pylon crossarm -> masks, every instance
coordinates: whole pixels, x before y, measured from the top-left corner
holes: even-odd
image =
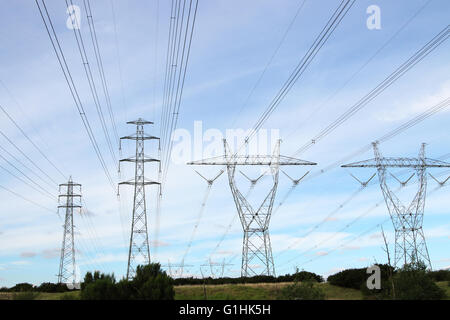
[[[158,159],[153,158],[145,157],[142,159],[136,159],[136,157],[132,157],[128,158],[120,159],[119,162],[152,162],[160,162],[160,160]]]
[[[439,168],[446,167],[450,167],[450,163],[448,163],[443,161],[426,158],[425,159],[415,158],[394,158],[384,157],[378,160],[375,158],[371,159],[352,163],[341,166],[347,168],[351,167],[370,168],[384,167],[385,168],[413,168],[432,167]]]
[[[141,118],[138,119],[133,121],[130,121],[126,122],[127,124],[140,125],[154,124],[153,122],[145,120]]]
[[[138,136],[135,134],[127,136],[121,137],[120,136],[120,140],[154,140],[158,140],[161,138],[154,136],[147,135],[139,136]]]
[[[188,162],[187,165],[317,165],[317,163],[285,156],[279,156],[279,159],[274,157],[273,155],[249,155],[245,156],[237,155],[228,157],[227,155],[216,157],[208,158],[196,161]]]
[[[132,186],[141,185],[160,185],[160,182],[154,181],[149,180],[145,179],[142,181],[140,181],[138,182],[132,179],[133,180],[124,181],[117,184],[120,185],[134,185]]]
[[[72,205],[59,205],[58,208],[82,208],[82,206],[80,205],[76,205],[70,204]]]

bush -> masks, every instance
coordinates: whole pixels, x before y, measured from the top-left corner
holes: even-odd
[[[328,277],[327,280],[330,284],[343,287],[356,289],[360,289],[361,285],[363,284],[367,277],[366,269],[348,269],[337,273]]]
[[[34,286],[32,284],[26,283],[21,283],[17,284],[8,291],[15,292],[30,292],[34,290]]]
[[[396,299],[403,300],[438,300],[446,298],[446,294],[444,290],[438,287],[434,281],[431,273],[427,273],[425,264],[420,263],[413,265],[406,265],[401,269],[397,273],[394,277],[394,283],[395,287]]]
[[[138,266],[136,270],[136,275],[131,284],[131,288],[133,292],[133,296],[135,299],[156,300],[173,300],[175,293],[173,287],[173,281],[161,268],[160,264],[151,264],[144,266]]]
[[[114,275],[101,274],[96,271],[93,278],[91,273],[89,272],[86,274],[83,285],[81,290],[80,297],[83,300],[111,300],[118,299],[118,294],[116,286],[115,287],[116,281]]]
[[[69,291],[69,290],[66,284],[59,283],[55,283],[45,282],[39,286],[35,288],[35,291],[41,292],[54,293],[60,293]]]
[[[82,284],[80,298],[84,300],[115,300],[119,299],[124,300],[173,300],[175,295],[173,287],[173,281],[161,268],[160,264],[150,264],[145,266],[138,266],[136,270],[136,275],[133,280],[129,281],[126,278],[116,283],[114,275],[101,274],[97,271],[93,274],[89,272],[85,275],[84,281]]]
[[[432,279],[437,282],[444,281],[450,281],[450,270],[439,270],[435,271],[430,271],[429,274]]]
[[[296,282],[283,288],[280,293],[278,298],[284,300],[325,300],[325,294],[322,289],[314,285],[315,281],[308,280],[303,282]]]
[[[366,283],[368,276],[366,268],[360,268],[358,269],[350,269],[344,270],[328,277],[327,280],[330,284],[343,287],[356,289],[360,289],[367,284]],[[389,277],[389,270],[391,269],[393,273],[392,267],[385,265],[378,265],[381,270],[381,278],[383,284],[383,280],[387,280]]]
[[[382,277],[381,282],[381,289],[368,289],[367,285],[366,283],[362,284],[360,288],[364,298],[366,299],[373,300],[380,300],[393,299],[393,294],[394,292],[392,287],[392,283],[390,279],[383,279]]]

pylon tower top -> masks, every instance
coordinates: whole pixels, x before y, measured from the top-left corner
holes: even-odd
[[[389,157],[383,157],[378,148],[378,143],[374,141],[373,146],[375,158],[343,165],[344,168],[376,168],[378,174],[380,186],[395,230],[395,248],[394,267],[401,263],[405,264],[415,264],[420,260],[424,262],[431,268],[431,261],[428,252],[422,226],[423,222],[427,183],[426,168],[439,168],[450,167],[450,164],[439,160],[430,159],[425,157],[425,142],[421,147],[419,154],[417,158],[409,158],[401,157],[397,158]],[[388,185],[386,179],[386,172],[388,168],[409,168],[415,171],[417,176],[418,188],[416,193],[411,203],[405,204],[401,201],[393,190]],[[391,174],[400,183],[403,188],[414,174],[409,178],[403,182]]]

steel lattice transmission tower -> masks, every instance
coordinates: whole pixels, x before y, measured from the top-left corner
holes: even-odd
[[[62,283],[75,285],[76,281],[75,251],[74,236],[74,221],[73,217],[74,209],[81,209],[81,184],[73,183],[71,176],[66,184],[59,184],[59,191],[60,193],[58,201],[59,201],[58,210],[63,209],[65,210],[65,215],[62,246],[61,253],[58,277],[58,283]],[[76,194],[74,188],[78,192]]]
[[[301,165],[317,165],[315,163],[294,158],[280,155],[280,144],[281,140],[278,140],[272,155],[239,155],[231,153],[228,144],[224,138],[224,156],[205,159],[187,163],[191,165],[224,165],[227,169],[229,184],[240,219],[244,233],[242,255],[241,276],[245,277],[257,275],[275,275],[275,271],[269,234],[269,226],[275,197],[278,185],[280,166]],[[260,206],[256,209],[252,207],[246,198],[237,187],[235,179],[236,166],[268,166],[273,180],[272,186]],[[258,264],[262,264],[263,268],[259,268]]]
[[[148,234],[147,214],[145,192],[145,186],[150,185],[158,185],[161,183],[146,179],[144,173],[145,163],[150,162],[160,162],[160,160],[145,155],[144,150],[146,140],[159,140],[159,138],[154,136],[149,135],[144,132],[144,126],[148,124],[153,124],[153,122],[147,121],[140,118],[138,120],[126,122],[130,124],[136,125],[136,133],[128,136],[122,137],[119,139],[132,140],[136,140],[136,147],[135,156],[119,160],[119,173],[120,171],[120,162],[131,162],[135,163],[135,175],[134,179],[118,183],[120,185],[130,185],[134,186],[134,197],[132,219],[127,270],[127,279],[131,279],[135,276],[136,267],[140,264],[150,264],[150,252]]]
[[[377,142],[373,142],[373,146],[375,157],[374,159],[367,160],[344,165],[342,167],[376,168],[378,174],[380,186],[395,230],[395,248],[394,267],[399,266],[400,261],[404,264],[414,264],[420,260],[427,264],[431,270],[431,263],[422,227],[423,223],[424,211],[426,195],[427,179],[426,172],[427,168],[435,168],[450,167],[450,164],[442,161],[430,159],[425,157],[425,144],[422,145],[418,158],[401,158],[383,157],[379,151]],[[386,180],[387,168],[409,168],[415,171],[418,181],[418,189],[411,203],[408,205],[403,204],[392,190],[388,186]]]

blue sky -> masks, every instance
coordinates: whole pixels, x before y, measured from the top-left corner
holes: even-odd
[[[13,2],[3,0],[0,12],[1,68],[0,103],[16,120],[30,137],[65,173],[83,185],[82,193],[89,213],[75,216],[77,243],[77,259],[81,274],[94,269],[115,273],[120,279],[126,271],[132,193],[123,189],[119,206],[94,153],[74,105],[34,2],[22,0]],[[256,121],[307,50],[340,1],[332,0],[307,0],[282,44],[255,90],[249,95],[302,1],[286,0],[200,1],[178,126],[194,136],[194,121],[201,121],[203,130],[251,129]],[[278,130],[282,141],[281,154],[291,155],[374,87],[449,23],[450,3],[444,0],[415,1],[359,0],[353,7],[299,80],[262,128]],[[302,182],[273,215],[270,231],[277,274],[292,272],[295,266],[327,276],[343,268],[365,266],[386,260],[379,228],[347,244],[352,238],[386,220],[388,213],[383,203],[340,233],[335,233],[383,199],[377,182],[368,186],[307,237],[301,237],[348,199],[360,187],[347,170],[338,167]],[[110,0],[92,1],[92,9],[119,135],[130,134],[133,129],[126,121],[141,117],[156,122],[148,131],[158,136],[162,97],[170,5],[169,1],[159,1],[159,12],[156,1],[113,1],[116,13],[118,49],[116,43]],[[300,157],[318,163],[311,175],[339,159],[359,149],[450,95],[450,45],[447,41],[340,127]],[[56,213],[56,200],[44,197],[0,168],[0,184],[49,209],[45,210],[22,200],[4,190],[0,190],[0,287],[20,282],[38,283],[56,280],[62,236],[62,221]],[[200,210],[207,184],[190,167],[182,163],[171,163],[160,218],[159,236],[156,240],[155,189],[148,190],[149,222],[152,259],[163,264],[180,262]],[[200,265],[205,263],[237,212],[224,174],[214,184],[186,262],[191,266],[184,273],[198,275]],[[428,157],[437,158],[448,153],[448,110],[444,110],[379,146],[386,156],[416,156],[422,142],[426,142]],[[88,87],[72,30],[66,28],[67,13],[63,1],[48,1],[47,5],[84,105],[111,172],[115,172]],[[450,224],[447,209],[450,203],[445,187],[432,192],[437,184],[430,180],[423,228],[434,269],[449,267]],[[227,275],[239,275],[242,231],[238,218],[234,220],[229,233],[212,259],[216,262],[229,261]],[[0,129],[60,184],[63,179],[33,147],[1,112]],[[381,8],[381,30],[370,30],[366,27],[367,7],[375,4]],[[81,27],[91,62],[95,66],[86,17],[82,14]],[[289,190],[291,182],[282,174],[275,207]],[[30,167],[30,163],[0,136],[0,145]],[[268,185],[265,177],[253,192],[251,200],[257,202]],[[392,249],[394,241],[392,223],[388,221],[383,225]],[[291,176],[300,177],[308,170],[302,166],[287,169]],[[372,175],[371,170],[356,169],[349,171],[363,179]],[[204,175],[214,176],[220,168],[198,168]],[[385,46],[386,42],[425,5],[415,18]],[[354,77],[355,72],[383,45],[382,50]],[[400,196],[407,201],[415,187],[412,183]],[[373,158],[372,152],[366,152],[351,161]],[[243,191],[249,188],[248,182],[239,176],[238,182]],[[255,178],[261,171],[248,169],[247,174]],[[14,168],[1,159],[1,165],[14,173]],[[123,89],[120,80],[118,52],[122,69]],[[149,144],[148,154],[154,154],[155,148]],[[129,177],[134,173],[124,170],[123,177]],[[124,148],[124,155],[132,151],[132,146]],[[152,167],[146,171],[152,176]]]

